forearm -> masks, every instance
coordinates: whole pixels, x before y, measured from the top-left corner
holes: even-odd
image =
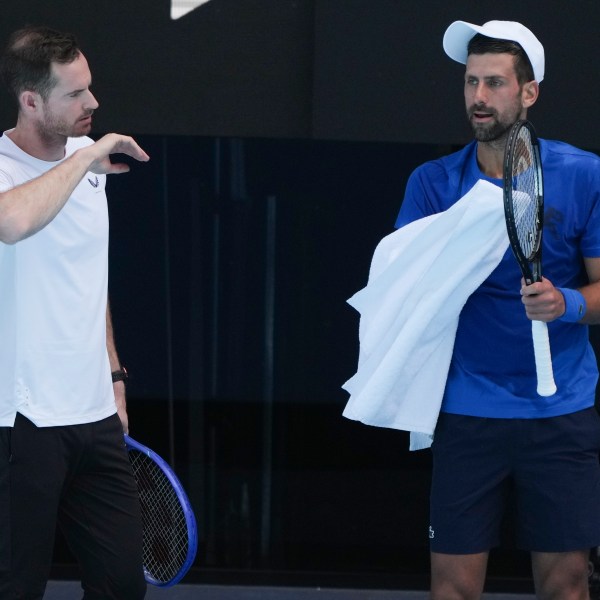
[[[39,177],[9,190],[0,193],[0,242],[13,244],[34,234],[42,229],[55,218],[68,200],[74,189],[88,171],[98,174],[116,174],[129,172],[129,166],[125,163],[112,163],[109,156],[113,153],[123,153],[139,161],[146,162],[150,158],[131,137],[112,133],[104,136],[95,143],[77,150],[69,158]]]
[[[107,300],[106,319],[106,342],[111,371],[116,371],[122,369],[117,353],[112,322],[112,319],[109,302]],[[126,407],[126,396],[125,383],[122,379],[113,383],[113,387],[117,412],[121,421],[124,433],[128,433],[129,429],[128,424],[128,419]]]
[[[121,366],[115,344],[114,333],[112,322],[112,318],[109,301],[107,301],[106,316],[106,342],[111,371],[119,370]]]
[[[584,324],[600,324],[600,282],[595,282],[577,289],[585,298],[586,310],[584,316],[577,322]]]
[[[589,281],[590,283],[577,289],[584,296],[586,305],[586,311],[584,316],[579,322],[583,324],[596,324],[600,323],[600,258],[584,258],[584,262]]]
[[[52,221],[65,204],[73,191],[88,170],[90,163],[89,157],[84,152],[78,151],[64,161],[44,174],[37,178],[4,192],[0,193],[0,241],[9,244],[13,244],[34,234]]]
[[[528,285],[522,280],[521,294],[528,318],[548,322],[558,320],[566,322],[586,324],[600,324],[600,258],[583,258],[589,284],[576,289],[556,287],[546,278],[539,282]]]

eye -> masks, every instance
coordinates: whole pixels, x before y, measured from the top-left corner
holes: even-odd
[[[69,97],[72,98],[77,98],[84,94],[87,91],[89,91],[89,88],[85,89],[80,89],[76,90],[69,94]]]

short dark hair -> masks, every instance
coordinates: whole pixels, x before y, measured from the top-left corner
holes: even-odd
[[[533,68],[527,55],[520,44],[512,41],[492,38],[477,33],[468,43],[467,54],[478,54],[493,53],[497,54],[506,53],[510,54],[514,56],[514,66],[517,79],[520,85],[524,84],[535,79]]]
[[[74,61],[80,53],[79,45],[74,35],[61,32],[45,26],[28,26],[14,32],[9,38],[4,52],[0,62],[0,74],[5,84],[18,101],[19,95],[24,91],[29,90],[39,93],[45,101],[53,88],[57,83],[52,73],[51,68],[52,63],[68,64]]]

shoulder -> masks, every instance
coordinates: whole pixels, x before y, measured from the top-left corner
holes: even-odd
[[[570,165],[596,166],[600,165],[600,157],[596,154],[592,152],[584,150],[567,143],[555,140],[540,139],[540,148],[542,161],[543,165],[547,161],[554,161],[560,163],[567,163]]]
[[[0,158],[7,158],[15,160],[21,160],[27,157],[28,155],[22,151],[19,147],[14,144],[8,135],[11,130],[7,130],[9,131],[4,131],[0,137]]]
[[[548,185],[547,189],[562,190],[579,190],[577,194],[582,197],[597,197],[600,192],[600,157],[592,152],[586,151],[564,142],[549,140],[540,140],[540,149],[544,180]]]
[[[455,173],[459,171],[463,168],[465,162],[468,158],[475,142],[472,142],[461,149],[452,153],[436,159],[425,162],[414,170],[413,174],[426,177],[431,179],[450,178]]]
[[[15,145],[5,131],[0,137],[0,188],[3,190],[13,187],[20,182],[30,178],[28,169],[32,168],[33,158],[28,155]]]
[[[414,190],[432,197],[438,197],[445,201],[452,196],[456,201],[460,196],[461,183],[470,169],[469,163],[474,157],[474,150],[476,142],[472,142],[462,149],[442,157],[424,163],[415,169],[410,176],[407,185],[406,195],[410,195]]]
[[[444,211],[460,198],[462,189],[461,182],[468,169],[466,167],[467,163],[473,155],[474,142],[464,148],[440,158],[426,162],[415,169],[409,177],[399,215],[395,227],[400,227],[419,218]]]

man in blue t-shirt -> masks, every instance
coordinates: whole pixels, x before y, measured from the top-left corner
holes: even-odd
[[[519,546],[530,551],[537,597],[588,598],[587,572],[589,549],[600,544],[600,419],[594,407],[598,368],[588,337],[588,324],[600,322],[600,158],[561,142],[540,140],[544,180],[545,221],[543,244],[543,281],[525,286],[516,260],[509,249],[500,264],[468,300],[461,313],[441,411],[434,435],[430,537],[433,598],[479,598],[484,586],[489,550],[499,543],[501,523],[509,492],[514,492],[518,518],[517,533]],[[396,226],[400,227],[414,220],[446,210],[467,193],[480,178],[501,186],[504,150],[509,129],[536,102],[544,72],[544,49],[530,30],[516,22],[492,21],[480,26],[458,21],[448,27],[442,44],[449,57],[466,65],[464,87],[466,111],[476,139],[457,153],[422,165],[411,175]],[[547,398],[536,394],[536,374],[531,333],[531,319],[548,323],[557,393]]]

